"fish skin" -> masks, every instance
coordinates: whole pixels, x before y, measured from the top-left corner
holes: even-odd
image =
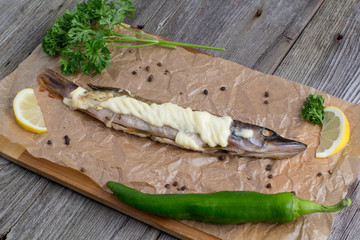
[[[199,134],[194,133],[193,138],[198,144],[201,152],[216,154],[221,154],[261,158],[269,158],[280,159],[292,157],[304,151],[308,146],[298,141],[287,139],[281,136],[274,131],[265,127],[242,122],[234,119],[229,129],[231,133],[228,139],[228,146],[224,147],[210,147],[201,140]],[[108,127],[142,137],[148,137],[155,141],[177,146],[181,148],[190,149],[176,143],[175,140],[178,130],[165,126],[159,127],[153,126],[146,122],[132,115],[115,113],[107,109],[88,108],[82,111],[104,123]],[[70,98],[70,93],[79,86],[69,81],[59,74],[50,69],[45,69],[47,70],[39,75],[39,83],[50,91],[58,94],[65,98]],[[109,87],[102,87],[89,84],[90,90],[88,90],[86,95],[87,101],[92,101],[95,105],[111,97],[121,96],[125,95],[150,104],[155,102],[131,94],[126,90]],[[242,137],[239,133],[243,129],[251,129],[253,132],[253,136],[249,138]]]

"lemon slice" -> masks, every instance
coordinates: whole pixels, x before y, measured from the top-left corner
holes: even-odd
[[[330,156],[338,152],[345,147],[349,140],[350,133],[350,129],[348,121],[344,113],[337,107],[329,106],[324,109],[325,113],[325,117],[323,121],[323,125],[320,134],[320,143],[316,151],[316,158],[325,158]]]
[[[17,93],[14,99],[13,104],[14,111],[15,117],[19,125],[25,129],[32,132],[38,133],[42,133],[47,131],[41,110],[37,103],[37,101],[33,89],[29,88],[26,88]]]

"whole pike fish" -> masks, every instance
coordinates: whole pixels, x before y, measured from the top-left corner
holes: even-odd
[[[183,148],[208,153],[216,153],[263,158],[286,158],[291,157],[305,150],[308,146],[300,142],[284,138],[267,128],[231,119],[227,116],[222,117],[201,111],[195,111],[189,108],[183,108],[170,102],[161,104],[133,95],[128,90],[106,87],[100,87],[89,84],[90,89],[84,89],[69,81],[54,71],[48,69],[39,75],[39,83],[43,85],[49,90],[64,97],[62,101],[72,109],[82,111],[105,123],[109,127],[142,137],[148,137],[155,141],[173,145]]]

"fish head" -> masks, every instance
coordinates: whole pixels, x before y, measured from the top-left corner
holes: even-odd
[[[304,151],[308,146],[298,141],[293,140],[285,138],[281,136],[274,131],[270,129],[263,127],[234,120],[234,121],[231,127],[231,133],[229,139],[229,145],[232,150],[240,149],[245,152],[240,155],[246,156],[266,158],[284,158],[291,157],[300,153]]]

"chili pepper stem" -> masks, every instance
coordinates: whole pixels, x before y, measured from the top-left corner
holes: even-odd
[[[298,216],[300,216],[317,212],[336,212],[348,207],[351,205],[351,199],[349,198],[344,198],[338,203],[334,205],[328,206],[327,205],[319,204],[315,202],[307,200],[303,200],[299,199],[299,201],[295,200],[297,203],[298,212]]]

